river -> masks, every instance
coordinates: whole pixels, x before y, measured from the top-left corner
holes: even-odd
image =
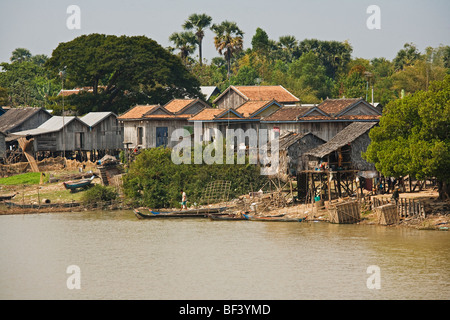
[[[342,299],[450,299],[450,261],[449,232],[430,231],[369,225],[339,225],[322,222],[295,223],[291,222],[213,221],[206,219],[138,220],[131,211],[90,212],[8,215],[0,216],[0,299],[206,299],[267,299],[271,300]],[[79,285],[70,289],[70,283]],[[75,265],[78,269],[67,268]]]

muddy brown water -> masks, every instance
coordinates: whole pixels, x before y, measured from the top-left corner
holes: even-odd
[[[0,216],[0,299],[253,299],[446,299],[450,298],[450,232],[420,230],[369,225],[339,225],[322,222],[295,223],[289,222],[215,221],[207,219],[138,220],[131,211],[56,213]]]

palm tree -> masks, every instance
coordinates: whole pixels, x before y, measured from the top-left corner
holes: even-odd
[[[231,59],[236,53],[240,52],[243,48],[243,31],[240,30],[235,22],[224,21],[219,25],[214,24],[211,28],[215,33],[214,42],[216,49],[218,50],[219,54],[223,55],[227,62],[228,78],[230,75],[230,67]]]
[[[190,30],[195,29],[195,35],[197,39],[197,43],[199,48],[199,62],[201,66],[202,64],[202,41],[204,37],[204,30],[208,27],[210,26],[212,19],[211,17],[205,14],[193,14],[188,17],[188,18],[183,25],[183,29]]]
[[[286,35],[284,36],[280,36],[279,39],[279,45],[284,53],[287,60],[287,61],[291,62],[293,58],[293,54],[294,50],[298,45],[297,41],[295,37],[291,35]]]
[[[175,31],[169,38],[169,40],[173,42],[175,45],[176,49],[180,49],[180,56],[182,60],[186,65],[187,62],[187,57],[194,52],[196,45],[197,41],[195,35],[191,32],[182,32],[176,33]]]
[[[12,56],[10,57],[10,61],[13,62],[19,62],[28,61],[30,60],[32,56],[29,50],[24,48],[17,48],[12,52]]]

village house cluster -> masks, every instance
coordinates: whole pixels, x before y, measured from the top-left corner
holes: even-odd
[[[279,172],[280,177],[297,177],[300,185],[325,166],[329,171],[342,173],[337,179],[345,179],[345,173],[352,172],[351,177],[372,177],[376,175],[374,166],[363,159],[360,153],[365,151],[370,142],[368,132],[380,121],[382,105],[369,103],[361,98],[328,99],[317,105],[305,104],[283,87],[276,86],[230,86],[221,94],[216,87],[201,87],[204,96],[187,99],[174,99],[163,105],[137,105],[120,115],[109,112],[91,112],[81,117],[71,116],[53,116],[44,108],[12,108],[6,111],[0,109],[0,158],[11,160],[19,149],[17,140],[24,137],[29,140],[33,138],[33,155],[37,159],[49,156],[63,155],[74,158],[96,160],[107,154],[117,155],[119,151],[125,149],[136,153],[138,150],[163,146],[172,148],[178,143],[170,138],[176,129],[183,129],[193,136],[195,125],[201,123],[203,129],[201,141],[212,139],[212,131],[217,130],[223,133],[228,129],[257,130],[266,129],[272,133],[272,139],[278,138],[280,155]],[[65,95],[78,93],[79,88],[59,93]],[[341,184],[345,192],[345,186],[339,180],[338,189],[341,194]]]

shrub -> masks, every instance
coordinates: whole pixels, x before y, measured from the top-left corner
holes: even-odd
[[[86,191],[83,195],[81,199],[85,204],[89,203],[94,204],[99,202],[110,201],[114,200],[117,198],[117,194],[115,189],[116,188],[107,186],[103,186],[99,184],[95,184],[95,185]]]
[[[230,197],[248,193],[250,189],[257,190],[267,181],[265,176],[261,176],[259,166],[248,164],[239,165],[235,164],[174,164],[171,159],[171,149],[165,148],[152,148],[141,152],[130,166],[128,174],[124,177],[123,184],[125,196],[139,206],[146,206],[154,208],[180,207],[182,188],[187,194],[189,202],[201,204],[202,192],[209,182],[219,180],[231,181]]]

